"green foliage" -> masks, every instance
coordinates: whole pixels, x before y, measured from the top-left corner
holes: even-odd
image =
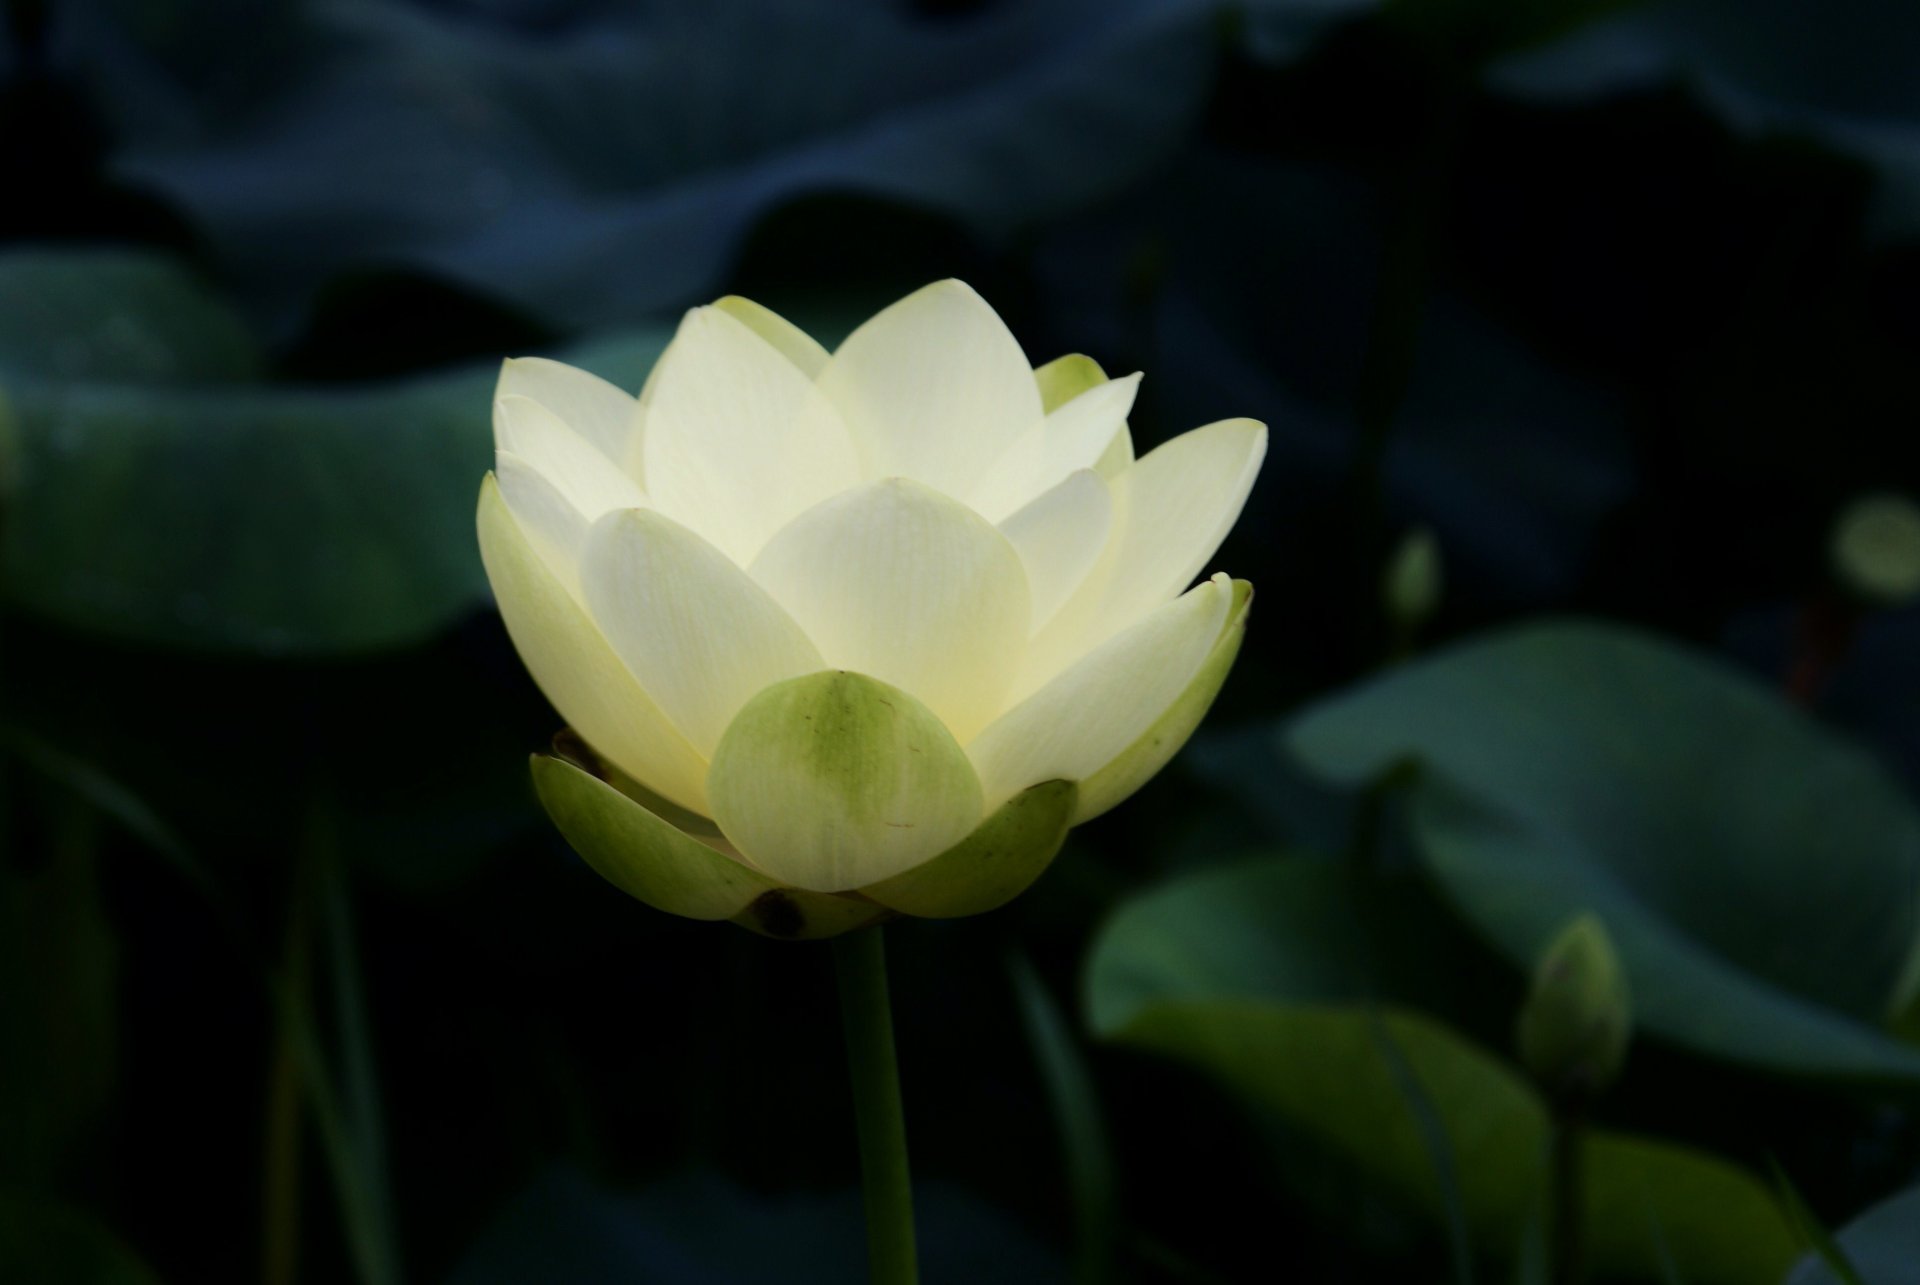
[[[282,656],[334,655],[387,649],[427,639],[485,600],[486,587],[472,535],[472,490],[492,459],[486,408],[495,375],[490,368],[442,371],[364,385],[278,386],[258,381],[266,362],[232,314],[175,263],[152,255],[27,249],[0,256],[0,297],[35,301],[0,325],[0,391],[11,410],[20,487],[10,513],[0,577],[12,601],[67,624],[147,643]],[[569,357],[634,388],[665,341],[652,330],[611,339]]]
[[[1690,1048],[1785,1071],[1912,1081],[1920,1077],[1920,1054],[1881,1033],[1917,935],[1913,889],[1920,876],[1920,821],[1904,793],[1868,755],[1745,680],[1680,648],[1616,626],[1559,622],[1500,633],[1407,667],[1309,710],[1287,729],[1286,745],[1323,778],[1356,786],[1405,761],[1421,769],[1409,802],[1409,826],[1427,865],[1465,915],[1517,964],[1527,967],[1567,919],[1591,910],[1615,940],[1645,1030]]]
[[[12,1282],[69,1285],[160,1285],[159,1278],[93,1216],[62,1202],[0,1189],[0,1278]]]
[[[1448,961],[1394,935],[1392,911],[1376,919],[1373,892],[1343,868],[1297,857],[1251,863],[1193,877],[1128,904],[1103,931],[1090,964],[1089,998],[1095,1030],[1107,1038],[1162,1054],[1203,1070],[1251,1106],[1340,1157],[1385,1194],[1440,1221],[1455,1182],[1459,1206],[1480,1254],[1516,1257],[1542,1207],[1548,1107],[1517,1071],[1439,1021],[1408,1005],[1392,979],[1419,971],[1444,972]],[[1666,1142],[1599,1130],[1584,1143],[1588,1253],[1601,1274],[1658,1280],[1669,1256],[1690,1282],[1771,1285],[1796,1252],[1792,1229],[1760,1181],[1721,1159]],[[1452,1156],[1443,1171],[1421,1120],[1426,1111],[1436,1120]],[[1372,966],[1368,952],[1399,959],[1398,969]],[[1283,1168],[1289,1160],[1284,1143],[1274,1158]],[[1403,1074],[1419,1089],[1411,1099]]]

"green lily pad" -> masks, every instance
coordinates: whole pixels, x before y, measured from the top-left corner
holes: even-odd
[[[1920,1077],[1920,1053],[1883,1034],[1920,928],[1920,819],[1900,786],[1867,754],[1749,680],[1678,647],[1623,628],[1569,621],[1521,628],[1449,650],[1325,702],[1291,724],[1285,744],[1322,779],[1355,786],[1404,761],[1420,765],[1408,817],[1425,862],[1463,913],[1518,966],[1527,967],[1558,928],[1583,911],[1598,914],[1618,945],[1643,1029],[1698,1051],[1796,1073],[1910,1080]]]
[[[472,535],[472,491],[491,461],[491,365],[371,384],[288,387],[257,382],[259,362],[231,317],[193,278],[166,259],[122,253],[25,251],[0,257],[0,297],[31,300],[26,317],[0,322],[0,404],[7,409],[19,491],[11,505],[0,575],[13,602],[70,626],[173,647],[308,656],[378,651],[422,641],[486,600],[486,583]],[[640,332],[565,354],[617,383],[635,388],[665,342],[665,332]]]
[[[1203,1071],[1249,1105],[1344,1159],[1380,1193],[1438,1223],[1456,1206],[1476,1249],[1490,1255],[1515,1256],[1541,1214],[1550,1115],[1542,1098],[1512,1066],[1404,1001],[1403,981],[1418,969],[1382,966],[1388,953],[1400,953],[1392,907],[1379,907],[1344,867],[1297,858],[1249,863],[1192,877],[1126,905],[1101,934],[1089,968],[1089,1002],[1095,1031],[1109,1040],[1165,1055]],[[1799,1250],[1790,1226],[1759,1179],[1718,1158],[1667,1142],[1595,1129],[1585,1146],[1586,1224],[1591,1265],[1601,1275],[1658,1280],[1668,1260],[1691,1282],[1760,1285],[1776,1281]],[[1445,1178],[1430,1130],[1436,1126],[1446,1141]],[[1353,947],[1359,924],[1379,946],[1370,951]],[[1427,956],[1427,973],[1447,971],[1446,956]]]

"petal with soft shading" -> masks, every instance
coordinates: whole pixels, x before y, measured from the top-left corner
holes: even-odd
[[[1210,652],[1226,620],[1235,593],[1226,578],[1219,576],[1149,614],[1135,626],[1091,651],[993,723],[968,745],[967,752],[980,776],[988,807],[995,807],[1019,791],[1041,781],[1059,779],[1077,782],[1093,776],[1146,733],[1188,686]]]
[[[972,505],[991,520],[1000,520],[1080,469],[1093,468],[1107,454],[1117,435],[1123,432],[1142,377],[1138,373],[1091,388],[1057,409],[1011,444],[969,493]]]
[[[868,674],[912,692],[964,739],[996,714],[1020,661],[1029,628],[1028,589],[1019,554],[1004,536],[967,507],[917,482],[895,477],[856,488],[810,509],[776,534],[752,564],[751,573],[804,629],[828,664]]]
[[[1069,781],[1042,782],[1012,797],[958,844],[926,862],[862,890],[867,897],[897,911],[927,918],[951,918],[983,913],[1009,902],[1034,882],[1060,850],[1075,811],[1076,786]]]
[[[1101,610],[1108,632],[1123,626],[1186,588],[1216,551],[1244,507],[1266,450],[1266,426],[1250,419],[1232,419],[1197,428],[1167,442],[1133,464],[1123,475],[1122,516],[1114,547],[1115,565]]]
[[[1034,369],[1035,378],[1042,397],[1043,413],[1050,413],[1089,389],[1107,381],[1107,376],[1099,364],[1090,357],[1076,353],[1064,355]]]
[[[722,920],[738,915],[759,897],[780,887],[775,881],[681,831],[628,796],[571,763],[555,757],[535,755],[531,772],[540,802],[567,842],[595,871],[628,894],[658,910],[696,920]]]
[[[495,475],[502,495],[524,533],[569,591],[579,599],[578,563],[592,522],[545,475],[512,451],[496,451]]]
[[[785,883],[816,892],[846,891],[889,878],[947,850],[972,832],[982,817],[980,786],[964,752],[935,715],[906,692],[863,674],[830,670],[789,680],[761,691],[741,710],[715,752],[709,783],[715,818],[725,835],[756,868]]]
[[[497,449],[513,454],[537,471],[590,522],[610,510],[644,505],[648,500],[636,482],[610,459],[545,405],[518,394],[497,398],[493,407]]]
[[[1080,824],[1116,806],[1157,774],[1193,734],[1221,689],[1244,640],[1246,618],[1253,590],[1247,581],[1233,581],[1234,596],[1227,621],[1202,665],[1181,693],[1145,733],[1093,775],[1082,781],[1072,824]]]
[[[825,348],[805,332],[783,317],[762,305],[739,296],[726,296],[716,301],[712,306],[732,316],[755,331],[759,336],[785,356],[809,379],[816,378],[830,357]]]
[[[509,634],[535,682],[564,719],[602,756],[670,802],[706,815],[706,758],[694,749],[635,680],[584,609],[541,556],[508,507],[492,475],[482,485],[476,520],[482,559]]]
[[[636,399],[607,381],[580,368],[546,358],[512,358],[504,362],[496,389],[495,397],[524,396],[544,406],[610,460],[618,462],[626,458],[630,439],[635,429]]]
[[[1105,549],[1111,529],[1112,505],[1107,484],[1089,468],[1077,471],[999,524],[999,528],[1019,553],[1025,569],[1031,597],[1031,630],[1043,626],[1084,580]]]
[[[815,940],[833,937],[868,926],[894,915],[889,909],[856,894],[820,893],[788,887],[761,894],[731,921],[760,935],[780,940]]]
[[[614,650],[638,682],[699,752],[709,755],[738,710],[763,687],[825,666],[821,657],[796,624],[766,592],[717,548],[664,515],[647,510],[627,510],[607,515],[589,533],[580,575],[588,607]]]
[[[942,281],[922,289],[880,312],[853,332],[834,353],[819,376],[819,385],[843,417],[869,477],[903,476],[929,484],[949,494],[962,494],[1014,440],[1043,418],[1041,396],[1032,369],[1003,321],[972,289],[957,281]]]
[[[778,527],[811,505],[854,484],[859,475],[853,445],[808,378],[792,360],[728,311],[706,306],[688,312],[649,385],[641,446],[649,499],[659,509],[707,539],[743,565]]]

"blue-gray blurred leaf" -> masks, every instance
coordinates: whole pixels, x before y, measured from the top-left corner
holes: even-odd
[[[1507,631],[1413,664],[1307,711],[1287,732],[1290,747],[1325,778],[1358,786],[1399,761],[1420,764],[1409,820],[1429,867],[1465,914],[1518,965],[1525,968],[1567,919],[1590,910],[1604,921],[1620,952],[1645,1030],[1699,1051],[1801,1073],[1920,1079],[1920,1054],[1881,1033],[1920,928],[1914,894],[1920,886],[1920,820],[1902,789],[1865,753],[1727,668],[1619,626],[1556,622]]]
[[[69,625],[148,643],[276,655],[322,655],[379,650],[422,640],[486,599],[471,521],[479,480],[491,462],[490,401],[494,369],[472,367],[371,384],[288,387],[254,382],[258,361],[232,319],[192,277],[162,258],[31,249],[0,258],[0,297],[34,299],[45,324],[13,319],[0,326],[0,397],[10,409],[19,485],[10,513],[0,577],[11,600]],[[633,389],[664,344],[665,332],[638,332],[573,351],[570,359]]]
[[[1920,1285],[1920,1187],[1916,1185],[1873,1206],[1835,1235],[1839,1246],[1866,1285]],[[1785,1285],[1841,1285],[1831,1269],[1811,1253],[1792,1273]]]
[[[574,1170],[556,1167],[537,1178],[468,1251],[446,1285],[521,1285],[530,1281],[564,1281],[574,1285],[643,1281],[651,1285],[841,1285],[864,1277],[865,1251],[860,1199],[855,1191],[762,1198],[711,1174],[670,1179],[630,1196],[596,1187]],[[923,1279],[930,1285],[969,1285],[986,1280],[1016,1285],[1056,1285],[1065,1269],[997,1211],[957,1188],[932,1180],[916,1187],[916,1209]]]
[[[1920,7],[1891,0],[1834,0],[1814,6],[1795,0],[1660,0],[1575,32],[1562,41],[1511,59],[1491,72],[1495,87],[1547,101],[1586,101],[1675,84],[1685,85],[1743,134],[1807,136],[1874,167],[1880,182],[1873,218],[1882,235],[1903,239],[1920,233],[1920,80],[1912,72],[1920,53]]]
[[[1145,171],[1183,136],[1209,86],[1215,53],[1214,5],[1203,0],[1037,0],[929,21],[900,6],[803,0],[717,5],[698,0],[588,13],[553,11],[521,24],[382,0],[309,3],[275,86],[258,83],[256,22],[235,22],[198,43],[137,27],[132,50],[110,19],[74,20],[69,43],[104,73],[94,77],[122,143],[119,173],[176,201],[206,230],[221,260],[280,310],[344,269],[399,264],[440,273],[568,326],[619,324],[711,293],[755,219],[793,197],[818,192],[860,193],[939,212],[992,239],[1109,194]]]

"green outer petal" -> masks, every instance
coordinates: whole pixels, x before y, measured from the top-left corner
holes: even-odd
[[[1035,369],[1035,375],[1041,395],[1044,412],[1049,413],[1091,388],[1108,381],[1103,369],[1090,357],[1077,353],[1064,355]]]
[[[866,896],[897,911],[926,918],[955,918],[982,913],[1004,905],[1029,887],[1045,870],[1064,842],[1078,793],[1072,781],[1051,781],[1037,784],[1012,797],[961,842],[930,861],[863,890]]]
[[[723,734],[712,761],[708,784],[713,816],[728,839],[759,869],[786,883],[811,891],[836,892],[859,888],[923,863],[962,839],[978,825],[984,808],[981,782],[950,731],[916,697],[864,674],[828,669],[770,685],[747,702]]]
[[[893,912],[860,896],[810,892],[786,887],[764,893],[740,913],[732,917],[732,922],[763,936],[780,940],[815,940],[833,937],[863,927],[892,916]]]
[[[658,910],[698,920],[719,920],[737,916],[759,896],[779,890],[779,884],[673,827],[624,794],[563,759],[536,754],[531,761],[535,789],[551,819],[577,853],[612,884]]]
[[[1209,655],[1184,691],[1140,738],[1097,771],[1079,783],[1079,804],[1071,824],[1077,825],[1098,816],[1119,804],[1157,774],[1188,740],[1206,714],[1226,679],[1243,641],[1253,588],[1249,581],[1234,580],[1234,598],[1221,633]]]

